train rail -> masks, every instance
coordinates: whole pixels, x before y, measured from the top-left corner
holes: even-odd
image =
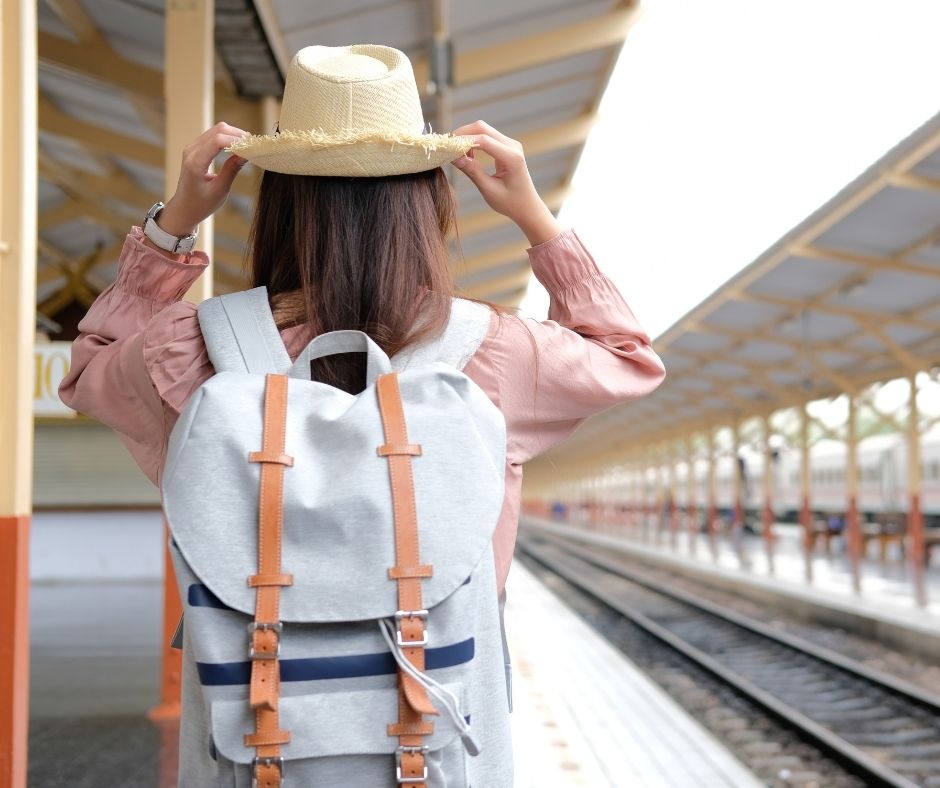
[[[536,537],[525,535],[520,539],[519,549],[554,574],[678,652],[787,727],[868,785],[906,788],[940,785],[940,698],[908,682],[873,669],[844,656],[750,618],[632,573],[626,566],[599,551],[556,536],[541,533]]]

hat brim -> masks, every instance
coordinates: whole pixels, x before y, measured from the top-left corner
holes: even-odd
[[[250,135],[236,140],[226,149],[263,169],[286,174],[357,177],[376,177],[420,172],[432,169],[457,158],[476,145],[471,136],[453,136],[446,134],[399,135],[361,134],[340,137],[313,130],[309,131],[285,131],[275,135]]]

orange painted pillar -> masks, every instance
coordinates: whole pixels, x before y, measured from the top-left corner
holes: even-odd
[[[922,607],[926,606],[928,601],[925,579],[926,561],[924,524],[921,507],[921,438],[917,397],[918,387],[916,375],[910,375],[909,381],[908,452],[908,493],[910,499],[907,526],[907,533],[913,581],[913,589],[916,603]]]
[[[686,508],[687,526],[689,541],[689,550],[692,556],[695,557],[697,548],[698,526],[698,521],[695,503],[696,495],[696,489],[694,442],[692,436],[689,436],[686,442],[687,468],[687,503]]]
[[[0,592],[2,599],[0,606],[0,629],[4,634],[0,639],[0,787],[25,788],[27,763],[29,671],[29,571],[29,553],[30,515],[0,516]]]
[[[732,481],[733,499],[731,536],[733,547],[741,566],[746,566],[748,562],[743,543],[744,511],[742,500],[742,483],[740,449],[740,429],[739,424],[736,420],[732,425],[733,445],[733,458]]]
[[[707,521],[706,525],[709,547],[713,561],[718,561],[717,529],[717,508],[715,438],[714,430],[709,427],[707,435],[708,457],[708,478],[707,482],[708,488]]]
[[[763,421],[764,464],[763,475],[763,498],[762,521],[762,532],[769,572],[772,576],[775,572],[774,552],[776,536],[774,532],[774,515],[772,506],[773,490],[773,452],[771,444],[771,425],[769,415],[764,415]]]
[[[178,718],[180,711],[180,703],[182,671],[181,651],[169,647],[182,613],[182,607],[178,592],[175,575],[168,547],[164,547],[164,582],[162,636],[161,645],[162,656],[161,661],[161,680],[160,703],[149,712],[148,716],[155,721]],[[164,526],[165,545],[169,537],[169,530]]]
[[[857,503],[858,482],[857,465],[857,401],[855,392],[848,392],[847,443],[846,481],[847,489],[847,508],[844,529],[850,562],[853,589],[856,594],[860,594],[862,585],[861,574],[862,542],[859,515]]]
[[[811,493],[810,484],[811,476],[809,442],[809,415],[807,411],[807,405],[804,401],[800,409],[800,442],[801,460],[800,469],[801,501],[800,520],[803,530],[804,575],[807,583],[812,584],[814,579],[813,574],[813,550],[815,537],[813,531],[813,521],[810,500]]]
[[[670,535],[670,548],[675,552],[678,547],[679,515],[680,508],[677,499],[677,445],[673,442],[667,450],[668,472],[668,520]]]
[[[29,544],[32,496],[34,349],[36,305],[37,189],[37,4],[32,0],[4,0],[0,7],[0,213],[0,419],[0,643],[0,787],[23,788],[27,785],[29,698]]]

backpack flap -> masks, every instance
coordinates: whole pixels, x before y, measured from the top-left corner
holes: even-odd
[[[398,714],[398,690],[394,688],[379,689],[327,692],[281,697],[278,706],[281,725],[291,732],[291,741],[282,747],[285,760],[345,755],[392,755],[398,746],[398,740],[387,733],[386,723]],[[253,723],[253,712],[245,699],[218,699],[211,703],[211,719],[212,739],[219,753],[233,762],[249,764],[256,753],[244,744],[245,731],[250,730]],[[434,733],[424,739],[432,752],[458,742],[460,732],[446,714],[435,718]],[[466,708],[466,694],[459,684],[451,683],[442,685],[460,699],[461,708]],[[383,777],[389,771],[385,764]]]
[[[282,571],[293,575],[294,584],[281,593],[281,618],[286,622],[338,622],[392,617],[397,609],[397,589],[387,570],[396,564],[388,463],[376,451],[385,441],[374,385],[355,396],[321,383],[291,377],[288,382],[286,453],[295,459],[284,475]],[[196,576],[227,606],[251,615],[255,604],[255,589],[247,587],[246,578],[256,572],[259,464],[248,462],[248,454],[261,448],[264,377],[227,371],[212,378],[193,395],[172,433],[163,481],[164,508],[176,545]],[[464,583],[486,551],[502,507],[505,464],[505,423],[501,413],[482,390],[462,373],[436,362],[398,374],[410,442],[422,445],[422,454],[412,461],[422,563],[434,565],[434,575],[421,585],[425,608],[438,604]]]

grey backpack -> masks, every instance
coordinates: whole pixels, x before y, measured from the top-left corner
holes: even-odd
[[[505,419],[486,394],[459,370],[483,338],[490,317],[487,308],[457,299],[444,336],[390,360],[364,332],[342,331],[319,335],[292,364],[274,324],[264,287],[203,302],[197,314],[216,373],[193,394],[172,433],[162,480],[163,505],[172,536],[170,547],[185,613],[179,786],[223,786],[376,788],[383,786],[512,786],[507,674],[490,541],[504,501]],[[367,388],[356,396],[310,379],[310,361],[326,355],[359,351],[367,354]]]

